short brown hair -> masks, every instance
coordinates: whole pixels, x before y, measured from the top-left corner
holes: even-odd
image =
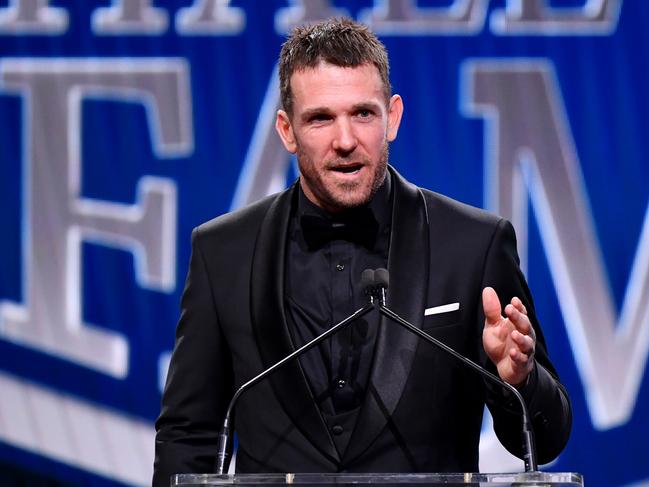
[[[280,53],[279,64],[280,92],[282,106],[289,115],[292,113],[293,103],[290,81],[292,74],[296,71],[315,67],[322,61],[341,67],[354,67],[366,64],[374,64],[378,70],[384,86],[384,91],[387,103],[391,95],[391,87],[389,79],[389,65],[387,52],[385,47],[368,27],[347,18],[333,18],[318,23],[294,28],[289,37],[283,45]]]

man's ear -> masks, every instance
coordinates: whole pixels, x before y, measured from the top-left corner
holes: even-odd
[[[396,139],[402,116],[403,112],[403,102],[401,97],[397,93],[391,97],[388,109],[388,116],[387,139],[389,143]]]
[[[278,110],[275,127],[287,151],[294,154],[297,150],[297,145],[290,119],[287,113],[283,110]]]

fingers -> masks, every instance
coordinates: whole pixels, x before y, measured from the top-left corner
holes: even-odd
[[[531,324],[529,319],[524,311],[525,308],[518,298],[514,298],[511,304],[506,307],[505,312],[508,318],[515,328],[510,335],[514,345],[517,346],[511,348],[509,352],[510,358],[517,364],[521,366],[527,366],[528,362],[533,360],[535,349],[536,340],[535,331]]]
[[[512,341],[517,345],[518,351],[528,357],[532,356],[534,352],[535,348],[535,341],[533,337],[529,335],[525,335],[514,329],[511,334]]]
[[[511,301],[502,311],[500,301],[494,289],[489,286],[483,289],[482,298],[485,317],[485,331],[490,330],[488,335],[483,335],[483,340],[485,336],[497,339],[500,344],[501,353],[500,358],[488,353],[490,357],[496,363],[506,356],[510,358],[514,367],[523,371],[529,372],[529,368],[533,366],[533,360],[535,351],[536,339],[535,331],[527,315],[527,309],[520,299],[514,296]],[[506,319],[500,314],[504,311]],[[489,349],[485,341],[485,350]]]
[[[512,298],[511,303],[517,310],[526,315],[527,315],[527,311],[526,308],[523,303],[519,298],[515,296],[515,297]]]
[[[535,363],[534,359],[536,340],[535,331],[527,315],[527,310],[520,298],[514,297],[503,311],[495,289],[486,286],[482,293],[483,306],[485,317],[485,326],[483,334],[483,343],[489,357],[496,364],[501,378],[514,385],[522,384],[533,369]],[[500,312],[504,312],[504,318]]]
[[[501,305],[498,297],[494,289],[490,287],[485,287],[482,293],[483,308],[487,326],[488,325],[492,325],[498,323],[502,319],[501,310]]]
[[[524,335],[530,335],[534,341],[536,339],[535,332],[527,315],[526,309],[522,302],[516,297],[512,299],[511,304],[507,305],[505,309],[505,314],[510,321],[518,331]]]

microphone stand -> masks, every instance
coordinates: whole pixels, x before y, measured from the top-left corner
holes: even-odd
[[[371,292],[370,302],[377,305],[380,313],[408,330],[427,342],[432,344],[455,358],[487,379],[512,393],[520,404],[522,412],[522,428],[525,472],[538,472],[538,467],[533,432],[526,404],[520,393],[516,388],[453,349],[439,340],[426,333],[398,315],[386,306],[387,270],[383,276],[378,272],[384,269],[376,270],[378,280],[384,282],[379,282]]]
[[[240,395],[289,362],[311,349],[355,320],[365,315],[374,309],[373,298],[371,298],[370,303],[354,312],[349,316],[282,359],[247,382],[242,385],[235,393],[232,398],[227,409],[221,431],[219,435],[216,466],[217,474],[223,475],[228,455],[227,446],[230,434],[230,419],[233,408]]]
[[[442,342],[416,327],[395,313],[386,306],[386,290],[389,280],[388,270],[384,269],[371,270],[367,268],[363,273],[362,280],[369,296],[370,303],[359,309],[343,320],[290,354],[242,385],[234,394],[228,406],[222,428],[219,435],[216,467],[218,475],[223,475],[228,455],[227,446],[230,434],[231,413],[236,402],[242,394],[286,364],[311,349],[355,320],[365,315],[376,307],[380,313],[408,330],[427,342],[432,344],[452,356],[490,381],[511,392],[520,404],[523,418],[522,426],[525,472],[537,472],[538,468],[532,427],[525,402],[518,390],[514,387],[469,359],[463,356]]]

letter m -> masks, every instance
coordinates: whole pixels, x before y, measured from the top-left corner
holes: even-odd
[[[596,235],[577,155],[558,85],[552,65],[543,60],[469,61],[463,69],[463,108],[468,115],[484,117],[486,123],[485,142],[486,206],[512,220],[521,237],[522,259],[525,267],[527,228],[527,198],[528,194],[538,222],[543,246],[546,253],[568,334],[583,384],[594,425],[601,430],[625,423],[632,414],[646,363],[649,347],[649,210],[645,215],[635,258],[619,316],[617,317]]]

